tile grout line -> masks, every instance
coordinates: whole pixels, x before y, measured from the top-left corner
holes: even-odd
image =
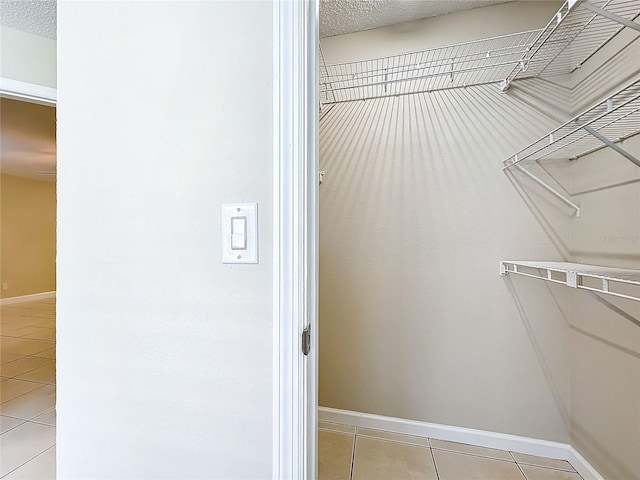
[[[440,480],[440,476],[439,474],[437,465],[433,451],[433,448],[429,448],[430,453],[434,466],[434,467],[436,474],[437,480]]]
[[[353,474],[355,463],[356,443],[357,443],[358,433],[357,435],[358,428],[356,427],[355,429],[353,441],[351,460],[349,479],[349,480],[353,480]]]
[[[33,416],[28,419],[24,419],[10,415],[4,414],[1,416],[9,417],[18,420],[23,420],[24,422],[37,423],[43,425],[51,426],[55,428],[57,426],[34,421],[35,418],[46,413],[47,413],[56,408],[55,404],[53,407],[50,407],[43,411]]]
[[[26,420],[21,419],[14,417],[13,417],[6,415],[0,415],[1,416],[7,417],[10,418],[17,420],[21,420],[21,423],[18,424],[10,428],[1,434],[0,435],[3,435],[16,428],[22,425],[28,421]]]
[[[418,443],[414,443],[406,441],[400,440],[395,440],[384,438],[372,436],[371,435],[357,434],[361,437],[388,442],[394,443],[398,443],[425,448],[431,448],[430,445],[423,445]],[[426,436],[421,438],[425,438],[428,440]],[[394,432],[390,432],[388,433],[392,433]]]
[[[528,480],[528,478],[525,473],[522,469],[520,465],[516,460],[515,457],[511,451],[508,451],[509,454],[514,461],[524,480]]]
[[[534,467],[563,472],[570,473],[579,474],[575,469],[571,470],[568,470],[556,467],[540,465],[535,464],[526,462],[515,462],[519,465],[529,466]],[[571,468],[574,468],[571,464]]]
[[[1,476],[0,478],[4,478],[13,473],[38,457],[56,446],[55,442],[54,445],[52,445],[28,460],[20,465],[14,469]]]
[[[518,463],[514,460],[509,460],[477,454],[465,452],[437,447],[430,447],[434,450],[436,450],[451,453],[476,457],[499,461],[507,463]],[[480,447],[483,448],[485,447]]]
[[[27,395],[35,391],[36,391],[45,386],[51,386],[56,387],[56,385],[55,384],[51,385],[47,384],[41,384],[37,382],[26,381],[22,380],[17,380],[19,381],[23,381],[29,383],[33,383],[41,386],[34,389],[7,400],[1,403],[0,402],[0,406],[19,398],[20,398],[25,395]],[[1,411],[0,414],[2,414]],[[9,415],[4,415],[7,416]]]

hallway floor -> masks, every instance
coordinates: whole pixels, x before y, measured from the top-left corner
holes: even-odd
[[[0,448],[2,460],[0,464],[0,478],[7,480],[27,479],[34,480],[55,479],[56,414],[55,410],[56,388],[55,359],[55,299],[46,299],[33,302],[2,306],[0,321]]]
[[[505,451],[388,432],[319,421],[318,460],[319,480],[396,480],[400,479],[425,480],[580,480],[583,479],[567,461],[532,456]]]

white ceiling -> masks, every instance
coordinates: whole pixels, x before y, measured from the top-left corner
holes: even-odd
[[[480,7],[506,2],[511,0],[320,0],[320,34],[321,38],[371,29],[445,14]]]
[[[31,103],[1,98],[0,103],[0,163],[0,173],[36,179],[44,180],[53,178],[36,175],[37,171],[51,172],[56,170],[56,108]]]
[[[320,0],[320,38],[370,29],[474,8],[506,2],[512,0]],[[12,28],[47,38],[56,39],[56,0],[0,0],[0,24]]]
[[[52,39],[56,39],[56,15],[57,9],[56,0],[0,0],[0,24],[4,26],[29,33],[35,35]]]

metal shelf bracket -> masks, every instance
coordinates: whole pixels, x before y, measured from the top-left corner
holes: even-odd
[[[603,9],[592,4],[587,1],[583,1],[581,4],[582,7],[596,14],[607,18],[624,26],[640,31],[640,24],[633,21],[627,19],[612,12]]]
[[[575,214],[578,219],[581,215],[580,206],[576,204],[564,195],[552,187],[535,175],[518,164],[514,162],[513,165],[526,175],[566,204],[570,206],[575,210]]]

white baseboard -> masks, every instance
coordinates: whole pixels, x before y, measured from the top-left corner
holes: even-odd
[[[585,480],[605,480],[571,445],[562,443],[487,431],[403,419],[329,408],[318,407],[318,421],[331,422],[366,428],[378,429],[398,433],[407,434],[491,448],[495,448],[520,453],[564,460],[568,460]]]
[[[52,298],[55,298],[56,294],[56,291],[52,291],[48,292],[45,292],[20,296],[5,298],[0,299],[0,305],[4,306],[5,305],[16,304],[34,301]]]

